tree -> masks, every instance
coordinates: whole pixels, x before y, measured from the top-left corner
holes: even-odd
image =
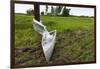
[[[47,16],[48,6],[48,5],[46,5],[46,9],[45,10]]]
[[[43,12],[42,10],[41,15],[44,15],[44,11]]]
[[[62,6],[57,6],[56,9],[56,15],[59,15],[60,11],[61,13]]]
[[[27,12],[27,15],[33,15],[34,14],[34,10],[33,9],[29,9],[25,12]]]
[[[69,16],[70,9],[67,9],[65,6],[62,13],[62,16]]]
[[[51,6],[51,14],[54,15],[54,11],[55,13],[54,9],[54,8],[55,7]]]

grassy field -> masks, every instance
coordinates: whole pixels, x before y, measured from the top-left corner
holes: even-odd
[[[15,65],[18,66],[31,66],[39,64],[40,65],[47,64],[65,64],[79,62],[87,62],[94,61],[94,54],[95,56],[94,49],[94,20],[93,18],[85,17],[67,17],[47,16],[41,16],[41,21],[42,19],[43,24],[47,26],[47,28],[49,31],[57,29],[57,35],[55,47],[54,52],[52,56],[51,61],[48,63],[46,61],[42,50],[41,43],[41,35],[40,35],[35,31],[34,30],[33,25],[32,27],[32,22],[33,16],[23,15],[18,15],[18,13],[15,17]]]

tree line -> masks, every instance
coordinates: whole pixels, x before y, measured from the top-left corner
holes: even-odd
[[[39,14],[44,15],[57,16],[69,16],[70,15],[69,12],[70,14],[70,9],[66,8],[66,6],[62,7],[63,6],[56,6],[58,7],[51,6],[51,8],[50,12],[48,12],[49,8],[47,4],[45,10],[46,11],[43,11]],[[27,15],[34,15],[34,10],[33,9],[29,9],[25,12],[27,12]],[[63,11],[62,9],[63,7]],[[60,15],[60,13],[61,13],[61,14]]]

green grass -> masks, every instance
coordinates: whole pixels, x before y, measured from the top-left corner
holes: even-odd
[[[49,29],[53,29],[51,28],[56,29],[59,31],[62,31],[66,29],[68,29],[73,30],[74,28],[74,30],[77,29],[89,29],[93,27],[93,18],[88,18],[82,17],[84,18],[80,17],[49,17],[48,19],[48,16],[45,16],[41,18],[43,22],[46,26],[48,26]]]
[[[15,16],[15,51],[15,65],[18,66],[31,66],[36,64],[64,64],[76,62],[87,62],[94,61],[94,54],[95,56],[94,49],[94,20],[93,18],[85,17],[66,17],[48,16],[41,16],[41,19],[44,25],[46,25],[48,30],[51,31],[56,29],[57,30],[57,34],[55,47],[54,52],[52,56],[51,61],[48,63],[46,61],[42,50],[41,43],[41,38],[42,36],[37,33],[34,29],[32,25],[32,22],[33,16],[23,15],[18,14],[16,15]]]

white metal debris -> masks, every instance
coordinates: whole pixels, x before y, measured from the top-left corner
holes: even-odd
[[[56,30],[49,32],[48,31],[46,28],[47,27],[43,25],[42,22],[36,21],[38,20],[33,19],[33,26],[35,30],[36,31],[40,34],[42,35],[42,46],[45,57],[47,61],[49,61],[51,56],[52,55],[55,43],[56,35]]]

